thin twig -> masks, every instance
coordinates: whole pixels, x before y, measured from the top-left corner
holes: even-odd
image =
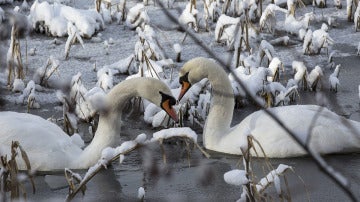
[[[104,165],[99,165],[92,173],[82,180],[78,187],[71,193],[68,195],[67,196],[66,201],[69,201],[73,199],[79,191],[83,189],[83,186],[85,186],[87,182],[91,180],[96,174],[105,168]],[[138,144],[134,147],[130,148],[130,149],[125,151],[121,153],[120,153],[110,160],[109,163],[110,163],[120,158],[121,155],[123,155],[127,154],[136,149],[140,146],[142,145]]]

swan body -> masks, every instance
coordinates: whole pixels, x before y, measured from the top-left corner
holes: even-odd
[[[240,124],[230,127],[233,113],[234,103],[234,98],[230,82],[225,71],[215,62],[205,58],[195,58],[184,64],[179,73],[182,89],[179,96],[180,100],[190,86],[203,78],[208,78],[212,88],[213,96],[208,117],[204,126],[203,137],[203,144],[208,149],[224,153],[242,155],[240,148],[246,143],[247,136],[251,135],[259,141],[267,156],[277,158],[301,156],[306,154],[302,147],[275,122],[262,110],[254,112],[243,120]],[[309,143],[310,148],[322,154],[360,151],[360,123],[346,119],[332,112],[326,108],[314,105],[295,105],[289,106],[279,107],[268,109],[273,113],[292,131],[296,134],[303,144]],[[258,146],[257,149],[259,156],[264,156]]]
[[[38,170],[53,170],[67,168],[78,169],[87,168],[95,164],[100,157],[102,149],[111,146],[117,136],[119,136],[121,127],[121,114],[123,108],[128,100],[134,97],[139,96],[144,98],[163,108],[172,118],[176,120],[176,113],[172,107],[176,102],[172,95],[170,90],[165,84],[158,80],[149,78],[137,78],[124,81],[114,87],[106,96],[104,102],[105,106],[100,113],[98,128],[91,143],[83,150],[77,144],[73,143],[70,137],[59,127],[55,124],[35,115],[13,112],[0,112],[0,155],[10,155],[10,147],[12,141],[18,141],[28,155],[32,168]],[[20,169],[27,169],[19,156],[17,162]]]

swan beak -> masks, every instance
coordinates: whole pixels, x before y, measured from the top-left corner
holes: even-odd
[[[191,84],[190,83],[186,81],[182,81],[182,85],[180,93],[178,97],[178,101],[180,101],[182,98],[190,88],[191,86]]]
[[[178,122],[178,117],[176,112],[172,106],[170,104],[170,99],[166,99],[168,100],[163,101],[161,105],[161,106],[167,113],[175,122]]]

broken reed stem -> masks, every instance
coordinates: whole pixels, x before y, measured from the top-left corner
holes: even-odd
[[[100,165],[102,166],[98,166],[94,172],[93,172],[88,176],[81,181],[79,185],[74,191],[67,195],[66,201],[71,201],[76,195],[79,191],[83,189],[83,185],[84,187],[87,183],[89,181],[98,173],[105,168],[104,165]],[[113,158],[109,161],[109,164],[114,161],[119,159],[121,155],[124,155],[129,153],[135,150],[141,146],[142,145],[138,144],[132,148],[121,153],[120,153]]]
[[[45,66],[45,70],[44,68],[43,74],[40,78],[40,84],[43,85],[44,85],[44,78],[45,80],[47,70],[51,63],[50,58],[47,60],[47,62]]]
[[[53,73],[57,71],[57,70],[60,65],[58,65],[52,70],[53,71],[48,74],[50,75],[48,75],[44,78],[44,82],[46,82],[47,83],[50,78],[53,74]]]
[[[247,147],[246,151],[242,151],[243,155],[243,158],[245,162],[245,166],[246,178],[249,179],[249,176],[252,176],[251,165],[250,167],[251,159],[250,150],[252,147],[251,138],[249,135],[247,138],[248,145],[248,149]],[[253,189],[251,183],[251,181],[249,181],[245,186],[247,190],[248,195],[246,197],[246,201],[254,202],[255,200]]]
[[[206,31],[210,31],[208,20],[208,19],[210,15],[209,8],[208,10],[208,5],[207,5],[205,0],[203,0],[203,2],[205,9],[208,14],[208,15],[207,19],[205,19],[205,25],[206,23],[205,27]]]
[[[95,7],[97,12],[100,13],[101,4],[101,0],[96,0],[95,3]]]
[[[19,150],[26,167],[27,171],[27,176],[31,183],[33,189],[33,193],[35,193],[35,185],[32,177],[31,170],[31,166],[28,157],[26,153],[20,145],[18,141],[12,141],[11,148],[11,157],[9,161],[7,160],[7,156],[1,156],[0,158],[2,166],[4,169],[0,177],[3,180],[0,184],[0,193],[2,197],[3,195],[2,201],[6,201],[6,194],[5,192],[9,191],[10,193],[11,200],[26,200],[26,191],[21,181],[18,177],[18,167],[17,163],[16,158],[19,154]],[[21,193],[23,198],[19,198]]]
[[[28,49],[27,38],[25,38],[25,66],[26,70],[25,68],[25,74],[29,73],[28,72]]]
[[[188,165],[190,169],[191,163],[190,162],[190,158],[191,154],[190,153],[190,144],[186,138],[185,140],[187,155]]]
[[[182,44],[183,44],[187,36],[187,32],[186,31],[183,39],[181,43]]]
[[[152,65],[148,57],[143,53],[144,55],[147,66],[150,71],[150,72],[152,75],[151,70],[152,70],[158,79],[161,80],[160,77]]]
[[[165,164],[167,164],[167,159],[165,150],[163,144],[163,139],[159,139],[160,149],[161,149],[163,162]]]

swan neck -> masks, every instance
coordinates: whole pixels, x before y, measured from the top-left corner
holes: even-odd
[[[136,84],[132,83],[131,87],[125,84],[129,82],[123,82],[116,86],[110,91],[106,97],[107,108],[104,112],[100,113],[99,121],[98,125],[97,130],[90,144],[84,149],[77,162],[74,162],[77,166],[74,167],[86,168],[92,166],[100,159],[102,150],[107,147],[113,146],[116,141],[116,137],[120,136],[121,128],[121,121],[122,111],[128,100],[139,95]]]
[[[203,136],[203,140],[205,147],[211,149],[213,145],[216,145],[221,138],[230,130],[230,126],[233,115],[234,101],[234,97],[232,88],[228,76],[224,70],[220,66],[216,65],[216,66],[208,68],[208,78],[210,83],[212,87],[212,99],[210,109],[204,129]]]

